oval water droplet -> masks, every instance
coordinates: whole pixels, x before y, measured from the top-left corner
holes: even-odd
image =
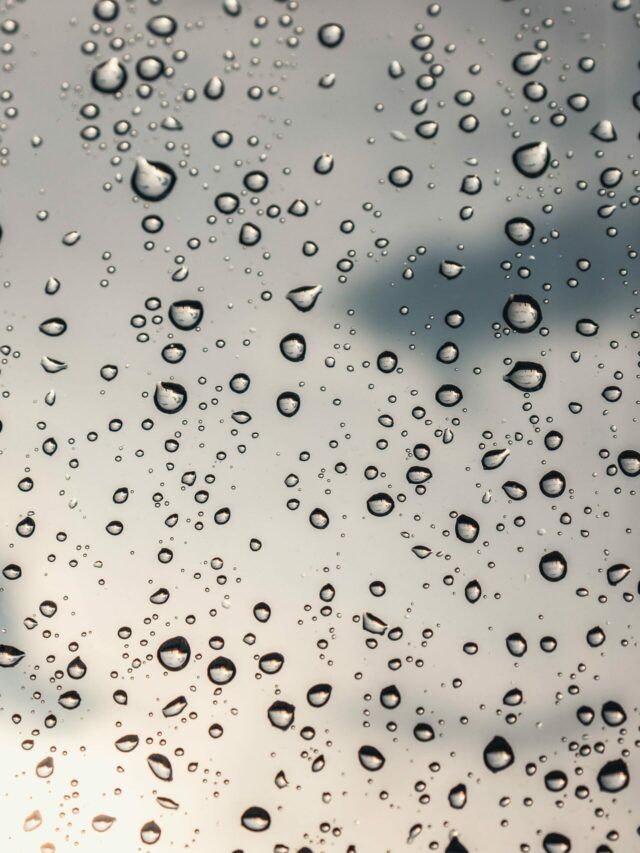
[[[546,371],[541,365],[531,362],[517,361],[507,375],[504,376],[504,380],[519,390],[525,392],[534,392],[539,390],[543,387],[546,380]]]
[[[245,810],[241,818],[241,822],[243,827],[253,832],[261,832],[265,831],[270,827],[271,821],[269,813],[263,808],[257,806],[253,806]]]
[[[362,767],[369,771],[374,772],[379,771],[385,765],[385,758],[381,752],[375,747],[368,745],[360,746],[358,753],[358,758]]]

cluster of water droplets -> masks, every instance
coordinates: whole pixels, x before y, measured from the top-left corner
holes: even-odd
[[[0,225],[3,277],[0,434],[4,519],[0,691],[7,787],[0,820],[7,850],[125,849],[260,850],[297,853],[419,850],[622,853],[640,844],[633,796],[638,764],[637,619],[638,338],[637,238],[639,84],[633,38],[640,21],[629,0],[547,12],[512,1],[414,5],[273,3],[263,8],[232,0],[204,5],[99,1],[82,9],[5,4],[0,158],[6,182]]]

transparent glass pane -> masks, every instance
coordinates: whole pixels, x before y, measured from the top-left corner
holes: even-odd
[[[0,687],[2,778],[0,846],[6,851],[149,850],[393,853],[406,849],[482,853],[638,850],[637,536],[639,147],[638,4],[629,0],[559,4],[488,0],[309,2],[7,0],[2,11],[0,247],[0,501],[2,508]]]

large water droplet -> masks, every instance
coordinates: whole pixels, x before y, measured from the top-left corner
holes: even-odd
[[[535,142],[526,144],[517,148],[513,155],[513,162],[517,170],[524,176],[530,178],[534,178],[543,174],[546,170],[549,164],[551,157],[547,143],[543,141],[541,142]]]
[[[318,39],[323,46],[330,48],[334,48],[341,44],[344,38],[345,34],[344,28],[340,24],[334,23],[328,23],[321,26],[318,31]]]
[[[210,662],[207,670],[207,674],[209,678],[214,684],[223,685],[232,681],[236,674],[236,668],[234,663],[228,657],[220,656]]]
[[[154,401],[158,410],[167,414],[175,414],[181,411],[187,403],[187,390],[180,384],[168,381],[157,383],[154,395]]]
[[[241,818],[242,826],[251,831],[256,832],[266,831],[269,827],[271,823],[271,819],[269,813],[263,808],[257,806],[253,806],[245,810]]]
[[[172,766],[168,758],[160,753],[155,753],[149,755],[147,758],[147,762],[150,769],[157,778],[163,781],[171,781],[173,777]]]
[[[495,773],[503,770],[514,764],[514,753],[508,742],[502,736],[495,736],[484,749],[483,754],[484,762],[488,769]]]
[[[542,318],[541,310],[539,304],[532,296],[525,294],[511,294],[503,309],[503,317],[506,323],[515,331],[523,333],[527,333],[533,331],[539,324]]]
[[[534,392],[540,390],[544,385],[546,378],[546,371],[541,365],[532,362],[518,361],[513,366],[509,373],[504,376],[505,380],[514,387],[523,392]]]
[[[176,180],[176,175],[172,168],[166,164],[155,161],[149,161],[139,155],[136,159],[136,164],[131,177],[131,185],[133,190],[138,196],[146,201],[157,202],[167,197],[174,187]]]
[[[505,232],[511,241],[518,245],[526,245],[533,239],[535,231],[533,224],[530,220],[523,217],[517,217],[508,220],[505,225]]]
[[[456,535],[459,540],[466,543],[474,543],[478,536],[480,528],[478,522],[470,516],[461,513],[456,519],[455,528]]]
[[[191,654],[190,645],[184,636],[176,636],[163,642],[159,647],[157,653],[158,659],[164,668],[170,671],[178,671],[184,669],[189,662]]]
[[[284,730],[288,729],[294,721],[295,713],[295,707],[291,704],[277,699],[268,709],[268,719],[274,727]]]
[[[296,333],[290,333],[281,339],[280,344],[280,350],[283,356],[288,360],[294,362],[298,362],[304,360],[306,353],[306,341],[303,335]]]
[[[385,493],[376,493],[369,497],[367,501],[367,508],[370,514],[379,517],[383,517],[390,514],[394,510],[395,503],[392,497]]]
[[[277,408],[280,413],[286,417],[293,417],[299,411],[301,403],[300,396],[295,392],[291,391],[287,391],[280,394],[277,399]]]
[[[358,754],[359,761],[363,768],[373,772],[381,770],[385,763],[385,759],[382,753],[375,747],[369,745],[365,745],[360,747]]]
[[[308,285],[299,287],[289,291],[286,297],[299,311],[304,312],[310,311],[314,306],[322,291],[322,285]]]
[[[10,645],[0,645],[0,667],[8,668],[16,666],[24,657],[26,653]]]
[[[92,73],[91,81],[94,88],[98,91],[104,93],[114,93],[120,90],[126,83],[128,75],[126,68],[115,56],[95,67]]]
[[[625,762],[621,759],[617,759],[608,762],[599,770],[597,779],[600,789],[608,793],[616,793],[624,789],[628,786],[630,778],[628,768]]]
[[[94,830],[100,833],[108,831],[112,827],[116,820],[116,818],[112,816],[104,814],[98,814],[92,818],[91,825]]]

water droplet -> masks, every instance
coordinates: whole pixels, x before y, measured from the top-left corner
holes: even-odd
[[[158,410],[167,414],[175,414],[181,411],[187,403],[187,391],[183,386],[177,383],[167,381],[163,381],[156,384],[154,396],[154,402]]]
[[[546,378],[546,371],[541,365],[532,362],[518,361],[504,377],[505,380],[514,387],[523,392],[534,392],[540,390],[544,385]]]
[[[329,174],[334,169],[334,158],[332,154],[324,153],[317,157],[314,163],[314,169],[318,174],[323,175]]]
[[[292,417],[297,414],[300,408],[301,402],[299,395],[295,392],[291,391],[287,391],[280,394],[277,399],[277,408],[280,413],[286,417]]]
[[[131,177],[131,185],[134,192],[145,201],[157,202],[167,197],[172,190],[176,182],[176,175],[172,168],[166,164],[155,161],[149,161],[139,155],[136,159],[136,164]]]
[[[530,178],[538,177],[544,173],[548,167],[551,157],[550,151],[546,142],[534,142],[523,145],[517,148],[513,155],[513,161],[516,168],[523,176]]]
[[[608,762],[599,770],[597,779],[600,789],[608,793],[616,793],[624,789],[628,786],[630,778],[627,765],[622,759],[617,759]]]
[[[322,285],[309,285],[299,287],[289,291],[286,297],[299,311],[304,312],[310,311],[315,305],[322,291]]]
[[[116,820],[116,818],[112,816],[104,814],[98,814],[92,818],[91,825],[94,830],[100,833],[108,831],[112,827]]]
[[[283,356],[288,360],[294,362],[299,362],[305,359],[306,352],[306,341],[303,335],[296,333],[290,333],[282,338],[280,342],[280,350]]]
[[[286,730],[293,724],[295,715],[295,707],[286,701],[277,700],[268,708],[268,719],[275,728]]]
[[[451,407],[455,406],[463,399],[463,395],[461,389],[455,385],[449,384],[444,384],[439,387],[435,394],[435,398],[440,405],[447,407]]]
[[[360,747],[358,752],[358,756],[360,763],[366,770],[374,772],[382,769],[385,763],[385,759],[381,752],[375,747],[369,745],[365,745]]]
[[[506,323],[515,331],[523,333],[527,333],[532,331],[540,324],[542,317],[541,310],[539,304],[532,296],[525,294],[511,294],[503,309],[503,317]]]
[[[210,662],[207,671],[208,678],[215,684],[220,685],[226,684],[233,680],[236,674],[236,668],[234,663],[228,657],[220,656]]]
[[[209,99],[216,100],[222,97],[225,91],[225,84],[221,77],[214,75],[208,80],[203,89],[204,95]]]
[[[62,335],[67,329],[67,323],[61,318],[55,317],[43,321],[39,326],[39,330],[44,334],[51,337],[56,337]]]
[[[485,764],[490,771],[494,773],[499,772],[511,766],[514,762],[514,754],[508,742],[502,736],[495,736],[484,749],[483,756]]]
[[[459,540],[466,543],[474,543],[478,536],[480,528],[478,522],[470,516],[461,513],[456,519],[455,528],[456,535]]]
[[[240,243],[245,246],[252,246],[257,244],[261,239],[262,235],[259,227],[251,223],[244,223],[241,228],[239,238]]]
[[[542,576],[548,581],[555,582],[562,580],[566,576],[568,565],[564,556],[558,551],[553,551],[546,554],[540,559],[539,566],[539,570]]]
[[[397,187],[404,187],[409,185],[413,179],[413,172],[408,167],[402,166],[397,166],[389,171],[388,176],[390,183]]]
[[[320,683],[311,687],[307,692],[307,700],[311,706],[318,708],[324,706],[330,699],[332,692],[332,685],[325,683]]]
[[[170,305],[168,315],[170,320],[175,327],[181,330],[186,331],[192,330],[199,326],[202,321],[204,310],[202,303],[200,301],[191,299],[176,300]]]
[[[492,470],[500,467],[507,459],[510,453],[509,449],[494,449],[496,450],[487,451],[482,458],[482,467],[486,470]]]
[[[332,23],[328,23],[321,26],[318,31],[318,38],[323,47],[334,48],[341,44],[344,38],[345,34],[344,28],[340,24]]]
[[[154,844],[161,838],[161,829],[157,823],[153,821],[148,821],[141,827],[140,834],[141,841],[146,844]]]
[[[539,67],[542,61],[542,53],[530,51],[528,52],[523,52],[516,55],[513,61],[513,68],[519,73],[523,75],[528,75],[534,73]]]
[[[622,473],[629,477],[637,477],[640,473],[640,452],[633,450],[623,450],[618,456],[618,464]]]
[[[269,813],[264,809],[255,805],[245,810],[241,818],[242,827],[254,832],[260,832],[265,831],[270,827],[271,821]]]
[[[189,662],[191,654],[190,645],[184,636],[175,636],[163,642],[159,647],[157,653],[158,659],[164,668],[170,671],[179,671],[185,668]]]
[[[367,508],[370,514],[379,517],[383,517],[389,515],[394,509],[395,503],[392,497],[385,493],[377,493],[370,496],[367,501]]]
[[[127,81],[128,74],[125,66],[121,64],[117,57],[113,57],[95,67],[92,73],[91,82],[94,88],[98,91],[104,93],[114,93],[123,88]]]
[[[147,763],[153,774],[159,779],[163,781],[171,781],[173,777],[172,765],[167,757],[159,753],[152,753],[147,758]]]
[[[505,232],[511,241],[517,245],[526,245],[533,239],[535,231],[534,225],[530,220],[523,217],[516,217],[508,220],[505,225]]]
[[[26,653],[10,645],[0,645],[0,667],[8,668],[16,666],[24,657]]]
[[[601,120],[591,128],[591,135],[603,142],[611,142],[617,140],[617,134],[615,128],[610,120]]]

